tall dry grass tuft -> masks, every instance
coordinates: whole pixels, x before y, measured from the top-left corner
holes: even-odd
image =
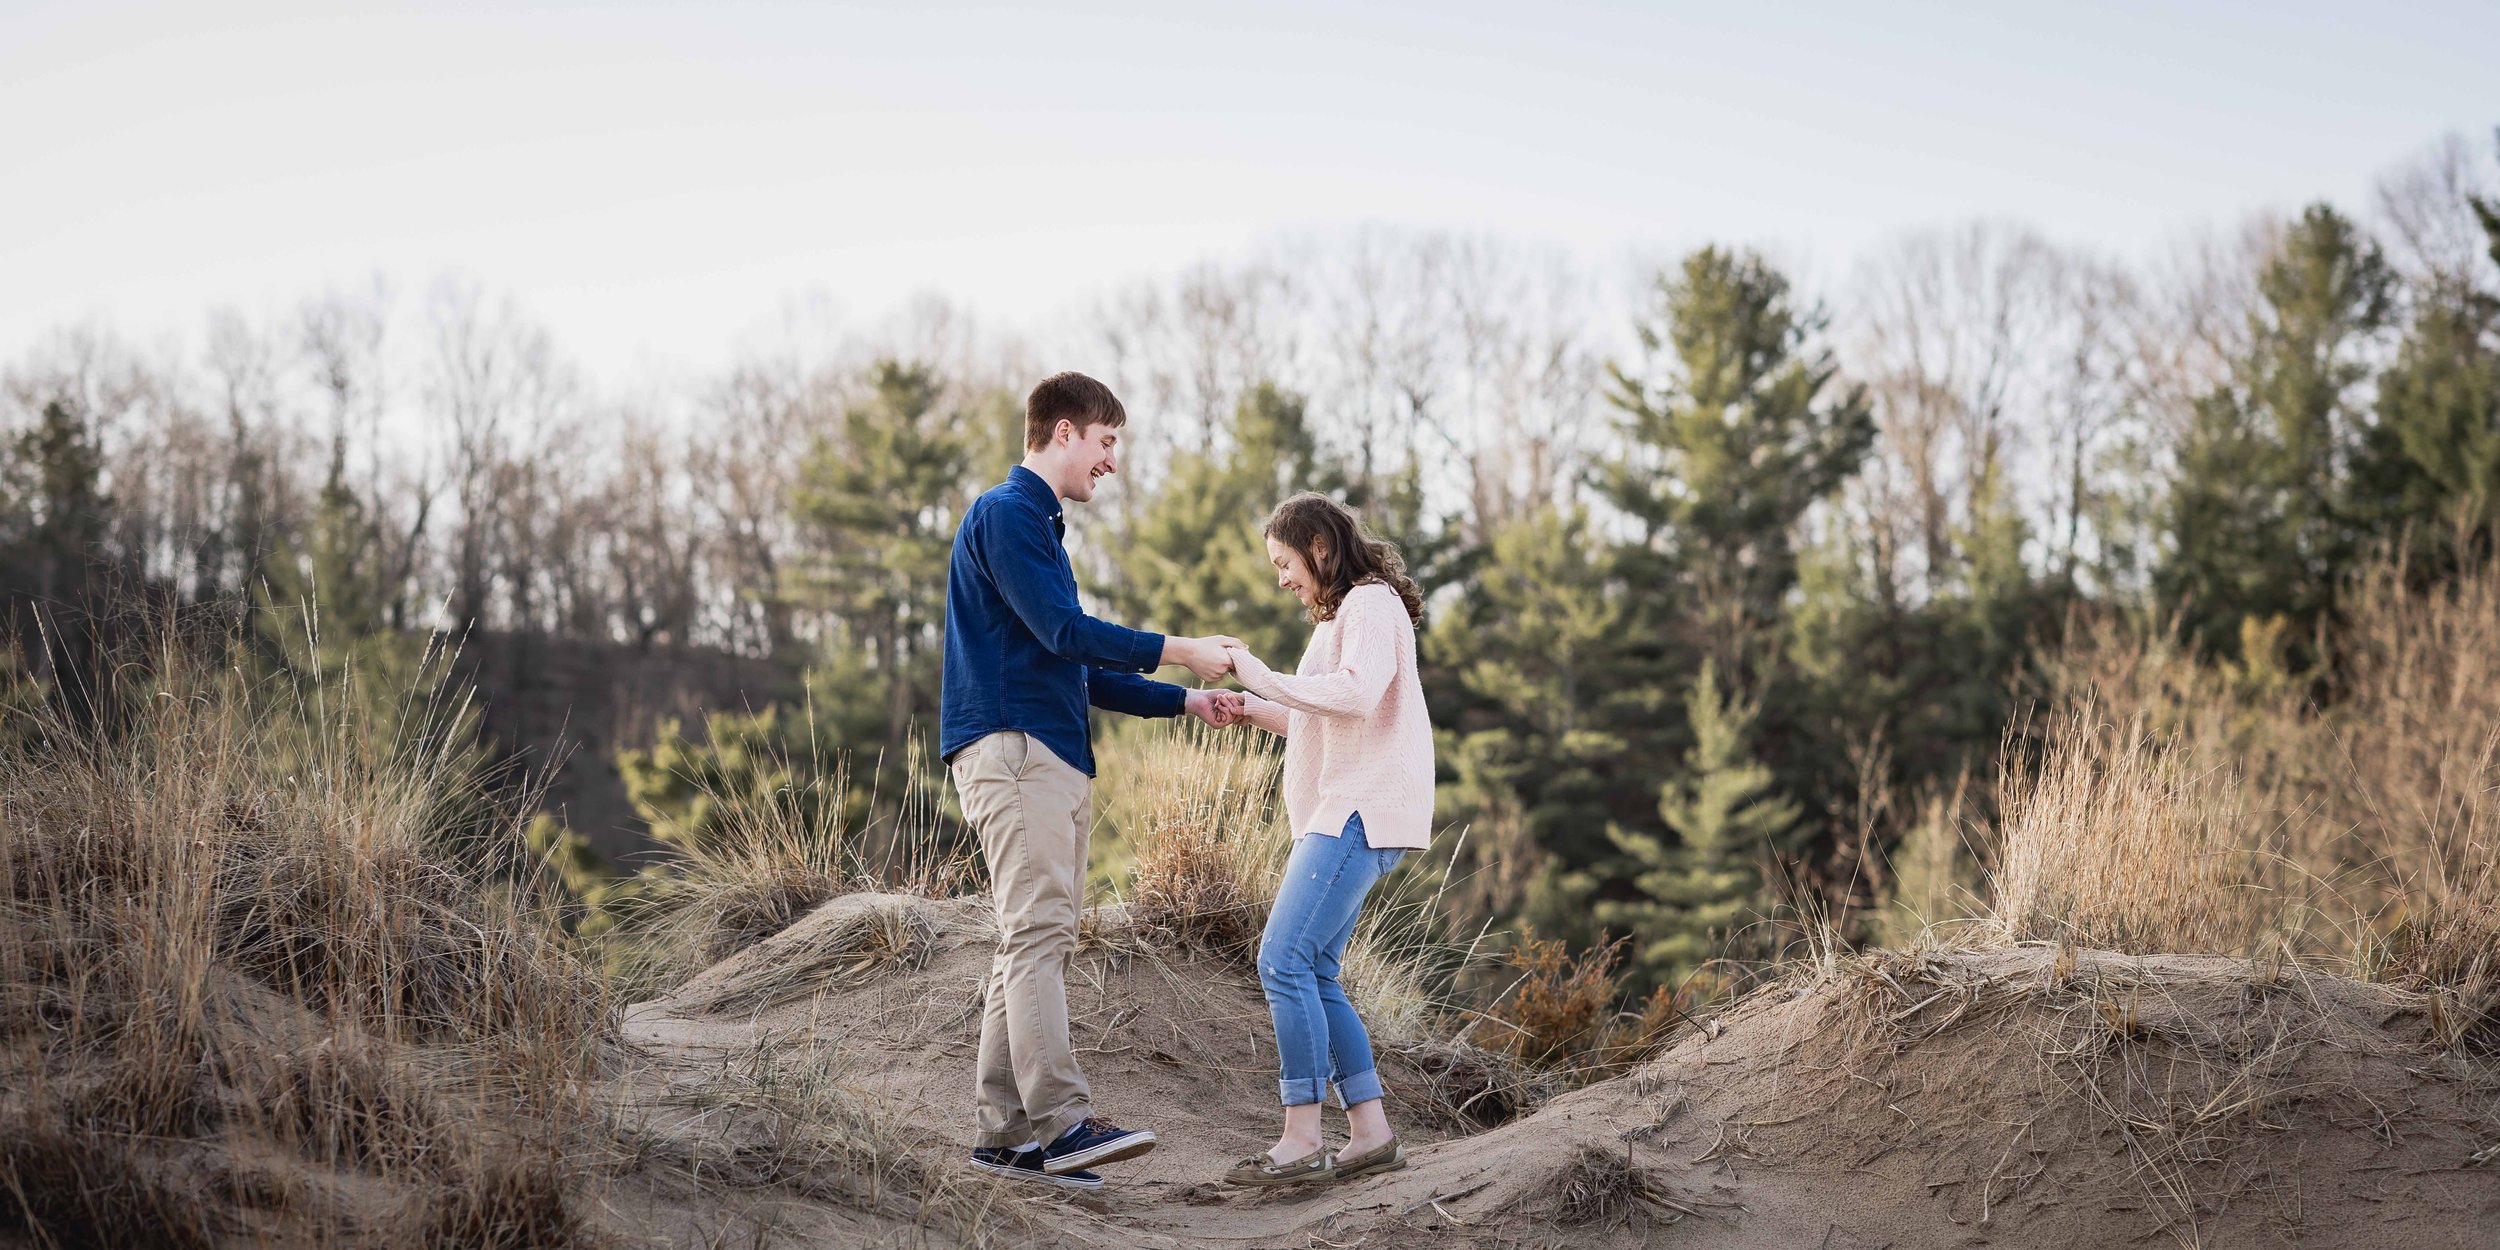
[[[625,881],[605,884],[591,897],[576,890],[576,901],[601,915],[589,944],[620,993],[650,994],[667,988],[786,929],[808,913],[842,895],[863,891],[901,892],[926,897],[949,897],[970,887],[978,875],[978,862],[952,834],[941,797],[928,786],[916,734],[904,770],[909,790],[890,806],[871,799],[866,810],[884,813],[867,828],[852,827],[840,814],[851,810],[848,761],[811,761],[803,769],[782,758],[777,773],[803,779],[767,792],[704,789],[707,833],[701,838],[671,837],[669,857]]]
[[[234,1240],[393,1245],[419,1235],[421,1212],[472,1211],[435,1244],[569,1246],[595,1241],[579,1209],[582,1112],[604,1059],[610,1018],[603,986],[537,918],[527,876],[489,874],[445,860],[444,812],[478,810],[475,775],[372,744],[377,728],[341,710],[323,717],[291,683],[263,682],[172,642],[122,668],[107,732],[51,718],[0,746],[0,1091],[0,1221],[38,1244],[203,1245]]]
[[[701,1011],[747,1013],[835,988],[858,985],[878,977],[919,969],[938,951],[942,930],[931,905],[907,895],[868,893],[849,895],[809,922],[770,939],[745,959],[734,959],[705,971],[677,991],[676,997]]]
[[[1131,858],[1132,874],[1127,890],[1131,919],[1191,948],[1245,956],[1254,949],[1275,896],[1277,875],[1291,840],[1277,816],[1276,794],[1282,759],[1262,734],[1215,730],[1191,720],[1167,730],[1141,738],[1125,761],[1104,813],[1117,825]]]
[[[1340,961],[1340,982],[1377,1046],[1400,1047],[1438,1040],[1449,1032],[1448,1021],[1458,1012],[1454,989],[1479,950],[1479,943],[1452,940],[1440,888],[1427,893],[1417,887],[1428,878],[1421,872],[1392,872],[1368,898]]]
[[[2051,674],[2055,696],[2034,774],[2011,762],[1996,835],[1994,919],[2012,937],[2055,937],[2125,950],[2276,954],[2449,989],[2483,1002],[2491,951],[2500,950],[2500,895],[2489,868],[2500,853],[2500,564],[2483,563],[2426,590],[2412,586],[2401,563],[2371,567],[2352,585],[2331,672],[2288,671],[2279,626],[2252,621],[2239,662],[2208,664],[2164,641],[2105,622],[2079,630]]]
[[[2335,712],[2317,725],[2315,800],[2326,816],[2320,841],[2337,862],[2359,866],[2384,891],[2405,901],[2409,913],[2488,890],[2490,866],[2500,848],[2500,562],[2495,560],[2421,594],[2410,590],[2401,564],[2376,566],[2357,587],[2346,632],[2348,652]]]
[[[2037,770],[2008,768],[1996,885],[1996,919],[2014,940],[2052,940],[2131,952],[2208,950],[2239,945],[2252,915],[2224,900],[2254,883],[2243,880],[2241,819],[2232,775],[2203,765],[2177,743],[2158,740],[2140,722],[2110,725],[2089,702],[2067,710],[2053,726]]]

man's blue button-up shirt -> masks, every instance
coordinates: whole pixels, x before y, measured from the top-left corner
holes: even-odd
[[[1062,508],[1056,493],[1040,475],[1017,465],[1004,483],[982,494],[967,511],[954,539],[947,589],[939,746],[944,759],[989,733],[1021,730],[1091,777],[1096,772],[1089,734],[1088,705],[1137,716],[1170,718],[1184,711],[1185,690],[1140,676],[1157,667],[1165,637],[1096,620],[1083,611],[1065,546]]]

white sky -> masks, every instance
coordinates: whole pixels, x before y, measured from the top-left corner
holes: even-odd
[[[1829,270],[1894,230],[1985,216],[2027,219],[2059,238],[2138,253],[2178,230],[2324,197],[2359,208],[2378,173],[2448,130],[2486,138],[2500,119],[2500,4],[1787,4],[862,5],[34,4],[0,0],[0,361],[62,323],[99,320],[139,334],[195,333],[213,305],[265,311],[380,270],[409,285],[453,272],[517,294],[596,375],[716,366],[791,297],[819,291],[866,317],[928,290],[1029,328],[1121,281],[1243,251],[1276,234],[1382,222],[1487,231],[1606,258],[1665,254],[1711,240],[1759,243]]]

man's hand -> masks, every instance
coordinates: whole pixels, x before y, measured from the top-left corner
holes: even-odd
[[[1185,712],[1214,727],[1225,728],[1245,723],[1247,719],[1245,696],[1239,692],[1220,690],[1192,690],[1185,695]]]
[[[1187,667],[1202,681],[1215,681],[1231,673],[1232,661],[1224,649],[1228,646],[1242,646],[1241,640],[1219,635],[1198,638],[1166,637],[1160,660],[1164,665],[1179,664]]]

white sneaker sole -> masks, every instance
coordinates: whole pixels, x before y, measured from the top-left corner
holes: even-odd
[[[1087,1169],[1095,1165],[1129,1159],[1151,1151],[1158,1142],[1154,1132],[1136,1129],[1081,1152],[1060,1158],[1045,1160],[1044,1170],[1053,1174]]]
[[[975,1161],[971,1161],[971,1167],[1011,1179],[1044,1184],[1065,1188],[1090,1190],[1103,1188],[1104,1182],[1099,1176],[1090,1179],[1061,1175],[1008,1165]]]

